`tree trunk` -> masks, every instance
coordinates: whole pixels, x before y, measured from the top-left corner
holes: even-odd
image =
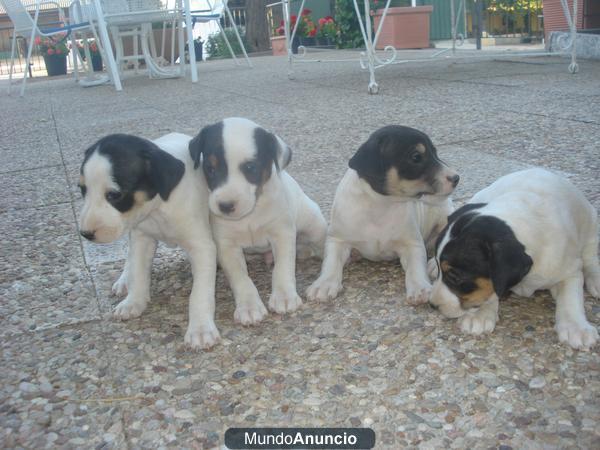
[[[246,2],[246,39],[252,51],[268,51],[270,48],[270,38],[267,21],[266,12],[266,8],[267,0],[252,0]]]

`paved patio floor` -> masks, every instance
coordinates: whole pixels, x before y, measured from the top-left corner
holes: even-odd
[[[581,353],[559,344],[554,330],[554,304],[547,291],[525,300],[513,296],[501,305],[500,319],[494,334],[480,338],[461,335],[455,324],[425,306],[414,308],[404,303],[403,271],[399,265],[358,261],[347,267],[343,295],[329,303],[306,302],[302,310],[284,317],[272,314],[259,326],[248,328],[233,323],[233,299],[222,273],[217,276],[217,322],[223,341],[212,351],[191,353],[183,344],[192,275],[181,251],[160,246],[153,268],[152,302],[141,318],[125,322],[112,321],[108,314],[116,301],[109,289],[124,264],[125,243],[98,247],[79,239],[76,222],[81,200],[76,185],[83,149],[107,133],[126,132],[153,138],[172,131],[194,134],[205,125],[227,116],[245,116],[279,133],[295,151],[289,171],[328,215],[336,187],[352,154],[374,129],[387,124],[404,124],[427,131],[443,157],[462,174],[454,199],[458,205],[501,175],[530,166],[542,166],[563,172],[600,208],[600,62],[582,61],[577,76],[567,73],[567,60],[549,57],[492,61],[448,61],[387,67],[377,72],[381,93],[370,97],[366,91],[368,74],[355,63],[298,64],[294,81],[287,80],[285,58],[262,57],[253,59],[254,69],[234,68],[229,60],[200,64],[200,81],[193,86],[188,80],[150,80],[143,76],[126,78],[121,94],[108,86],[82,89],[68,79],[30,82],[24,99],[1,93],[0,195],[0,446],[35,448],[207,448],[223,446],[223,432],[231,426],[367,426],[377,431],[377,448],[427,447],[484,448],[600,448],[600,348]],[[270,273],[261,259],[250,259],[250,271],[264,300],[270,290]],[[300,293],[316,278],[321,263],[310,259],[299,263],[296,276]],[[600,301],[587,297],[586,310],[590,322],[600,325]],[[340,51],[335,57],[357,56]]]

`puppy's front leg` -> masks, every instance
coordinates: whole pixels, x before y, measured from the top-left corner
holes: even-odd
[[[568,343],[572,347],[576,349],[588,349],[598,342],[598,332],[594,326],[587,321],[584,308],[584,294],[583,289],[584,281],[582,273],[580,271],[578,274],[561,282],[550,290],[553,297],[556,301],[556,322],[555,326],[560,342]]]
[[[245,257],[242,248],[232,243],[226,242],[218,242],[218,255],[220,264],[226,276],[233,291],[236,304],[236,308],[234,314],[234,320],[243,325],[251,325],[260,322],[268,313],[260,298],[258,291],[248,275]]]
[[[272,278],[272,291],[269,302],[269,308],[274,311],[281,314],[295,310],[302,304],[302,300],[298,295],[296,289],[295,267],[296,253],[296,229],[287,229],[285,230],[279,230],[272,235],[271,243],[274,259],[274,266]]]
[[[325,246],[325,255],[320,275],[318,279],[307,289],[306,293],[309,300],[314,300],[323,301],[335,298],[342,288],[343,268],[350,255],[351,249],[347,243],[328,235]]]
[[[468,311],[458,319],[458,324],[461,330],[465,333],[477,335],[484,333],[491,333],[494,329],[498,318],[499,298],[494,294],[494,295],[473,312]]]
[[[138,230],[131,230],[129,237],[129,246],[126,266],[127,288],[128,293],[127,297],[116,306],[114,310],[114,317],[124,320],[137,317],[145,310],[150,298],[150,278],[152,262],[157,245],[157,241],[149,236]]]
[[[399,244],[397,252],[399,255],[401,263],[406,275],[405,281],[407,294],[407,303],[414,305],[425,303],[429,300],[432,287],[427,272],[427,257],[425,245],[422,240],[416,240]]]
[[[216,248],[211,239],[195,245],[187,250],[191,262],[193,277],[193,285],[189,300],[189,322],[184,341],[193,348],[209,348],[218,342],[220,336],[214,321],[215,307],[216,257],[217,259]]]

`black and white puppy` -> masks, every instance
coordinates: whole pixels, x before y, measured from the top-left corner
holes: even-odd
[[[121,319],[137,317],[144,311],[150,298],[150,278],[152,261],[158,241],[181,246],[190,258],[194,280],[189,302],[189,323],[184,342],[195,348],[207,348],[218,342],[219,334],[214,322],[216,261],[216,250],[211,234],[208,209],[208,190],[203,175],[194,170],[188,151],[190,136],[172,133],[153,141],[130,135],[120,134],[106,136],[87,149],[81,168],[80,186],[84,201],[79,227],[82,236],[95,243],[110,243],[129,233],[129,246],[127,260],[122,274],[113,287],[113,293],[128,296],[115,307],[114,316]]]
[[[598,257],[598,227],[596,211],[579,190],[563,177],[542,169],[531,169],[506,175],[476,194],[469,202],[450,216],[448,224],[438,238],[436,257],[439,269],[432,293],[431,304],[448,318],[459,318],[459,326],[465,333],[479,334],[492,331],[498,319],[499,300],[510,291],[526,298],[539,289],[549,289],[556,302],[556,329],[560,341],[578,349],[588,348],[598,341],[598,331],[586,319],[584,308],[584,283],[591,296],[600,297],[600,267]]]
[[[354,248],[364,257],[374,261],[399,259],[406,273],[407,301],[412,304],[428,302],[431,286],[427,271],[427,243],[433,244],[438,233],[446,224],[448,215],[453,209],[449,195],[453,192],[459,181],[459,176],[438,158],[436,149],[427,135],[412,128],[401,126],[386,126],[374,132],[349,161],[349,168],[338,186],[334,200],[325,248],[325,255],[320,276],[307,290],[308,299],[324,300],[336,297],[342,287],[343,267]]]
[[[271,296],[268,304],[270,309],[278,313],[284,313],[297,309],[302,302],[296,291],[295,264],[297,251],[302,256],[321,255],[326,233],[326,222],[317,204],[304,193],[298,184],[285,170],[291,158],[291,150],[280,138],[247,119],[239,118],[227,118],[220,122],[203,128],[188,146],[196,168],[201,164],[210,190],[209,205],[214,239],[217,246],[219,262],[225,273],[233,291],[236,303],[234,318],[237,322],[247,325],[259,322],[267,313],[254,284],[248,276],[244,251],[265,253],[272,250],[274,261]]]

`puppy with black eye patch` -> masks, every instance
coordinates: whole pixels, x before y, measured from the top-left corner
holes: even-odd
[[[598,331],[586,319],[584,308],[584,286],[593,297],[600,297],[600,266],[598,258],[598,227],[596,211],[580,192],[565,178],[543,169],[531,169],[504,176],[478,193],[465,205],[450,216],[446,227],[439,236],[436,249],[437,277],[433,287],[431,304],[445,316],[458,319],[461,330],[466,333],[481,334],[493,331],[498,319],[499,300],[511,291],[527,298],[540,289],[549,289],[556,302],[556,316],[555,327],[560,341],[578,349],[587,349],[598,341]]]
[[[297,253],[299,257],[321,256],[326,232],[326,222],[317,204],[304,193],[298,184],[285,170],[291,158],[291,151],[281,138],[267,131],[250,120],[241,118],[227,118],[220,122],[206,127],[190,142],[189,150],[196,167],[202,166],[210,191],[209,204],[213,234],[218,251],[218,259],[232,288],[236,304],[234,315],[235,321],[245,325],[258,323],[266,316],[267,311],[254,284],[248,275],[244,252],[264,253],[272,251],[274,262],[272,281],[272,290],[268,304],[269,308],[278,313],[294,311],[303,303],[296,290],[295,264]]]
[[[216,262],[216,250],[211,233],[208,209],[208,190],[203,175],[194,170],[188,151],[190,136],[173,133],[152,141],[126,134],[114,134],[102,138],[86,150],[79,183],[84,200],[79,226],[81,235],[94,243],[110,243],[128,233],[129,243],[127,259],[122,275],[113,286],[113,294],[127,296],[115,307],[114,316],[122,320],[137,317],[145,310],[150,298],[150,276],[152,262],[158,241],[180,246],[187,254],[192,265],[193,285],[189,303],[189,322],[184,341],[193,348],[207,348],[219,341],[219,333],[214,323]]]
[[[325,248],[325,256],[319,278],[307,289],[308,299],[324,300],[335,298],[342,288],[343,268],[353,249],[369,260],[375,261],[399,259],[405,271],[407,302],[411,304],[426,303],[430,297],[431,285],[427,272],[427,246],[432,246],[438,233],[446,224],[448,215],[453,208],[449,197],[459,182],[459,175],[438,158],[436,148],[426,134],[412,128],[401,126],[386,126],[374,132],[349,161],[349,167],[336,190]]]

